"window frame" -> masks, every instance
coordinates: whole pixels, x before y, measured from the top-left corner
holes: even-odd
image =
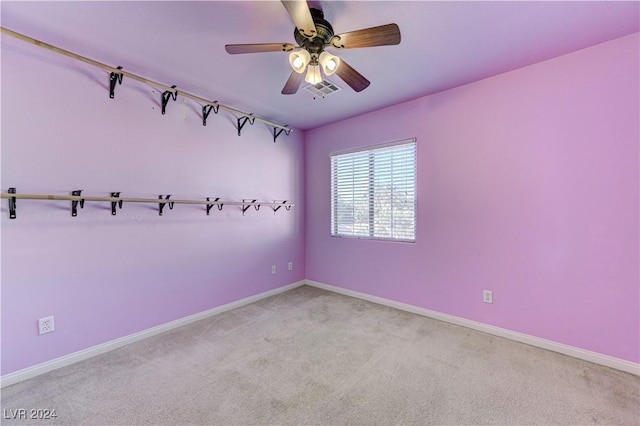
[[[330,206],[331,210],[330,231],[331,237],[339,238],[356,239],[404,243],[415,243],[417,239],[417,222],[418,206],[417,197],[418,171],[417,163],[418,151],[417,138],[413,137],[390,142],[365,146],[351,149],[331,152],[329,156],[330,164],[331,195]],[[374,190],[375,172],[371,173],[372,161],[376,150],[388,148],[402,145],[413,145],[415,156],[413,177],[414,181],[413,186],[414,190],[413,219],[413,239],[375,236],[374,217],[375,219],[375,203]],[[338,229],[339,225],[338,220],[339,211],[335,207],[336,203],[335,198],[337,191],[338,182],[334,180],[334,157],[358,153],[368,153],[369,158],[368,162],[369,166],[368,178],[369,208],[368,235],[356,235],[342,234],[338,233]]]

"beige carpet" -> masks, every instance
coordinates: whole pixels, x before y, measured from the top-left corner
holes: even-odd
[[[213,425],[292,424],[320,425],[473,424],[640,424],[640,377],[446,323],[310,287],[302,287],[181,328],[3,389],[1,407],[5,418],[13,409],[56,409],[57,418],[53,421],[33,420],[31,424],[125,425],[134,424],[209,424]],[[3,419],[3,425],[26,424],[22,421]]]

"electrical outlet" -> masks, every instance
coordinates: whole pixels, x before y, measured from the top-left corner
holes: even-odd
[[[483,290],[483,302],[486,303],[493,303],[493,298],[492,291],[488,290]]]
[[[40,335],[52,332],[55,330],[54,323],[54,317],[52,316],[48,316],[50,317],[46,317],[38,319],[39,333]]]
[[[289,262],[288,265],[288,270],[291,271],[293,270],[293,262]]]
[[[276,274],[276,265],[272,265],[271,269],[271,273],[274,274]]]

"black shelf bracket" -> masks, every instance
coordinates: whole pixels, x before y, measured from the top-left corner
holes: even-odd
[[[121,84],[122,84],[123,74],[121,73],[111,72],[110,75],[110,98],[113,99],[115,91],[116,83]],[[118,66],[117,69],[121,70],[123,66]]]
[[[281,205],[276,206],[272,206],[272,208],[274,212],[274,215],[280,208],[284,207],[289,212],[292,206],[290,205],[286,205],[287,201],[286,200],[284,201],[274,201],[274,203],[281,203]]]
[[[111,211],[112,215],[116,215],[116,206],[118,206],[121,210],[123,203],[122,199],[118,201],[112,201],[111,204]],[[111,192],[110,194],[112,198],[116,198],[120,197],[120,192]]]
[[[173,98],[174,101],[176,101],[178,92],[177,90],[172,91],[168,90],[162,93],[162,115],[165,115],[166,110],[166,106],[170,98]],[[176,85],[172,85],[174,86],[171,86],[172,89],[176,89]]]
[[[273,132],[273,141],[275,144],[277,139],[284,131],[287,136],[291,133],[291,129],[280,128],[281,129],[277,130],[278,128],[274,127]]]
[[[16,219],[16,197],[10,197],[9,199],[8,197],[9,213],[9,218],[12,219]],[[17,193],[16,192],[16,188],[13,187],[8,189],[8,193],[13,194]]]
[[[219,211],[223,211],[222,210],[224,203],[219,203],[215,204],[207,204],[206,207],[206,214],[209,215],[210,215],[210,211],[213,206],[216,205],[217,205]],[[220,200],[219,196],[218,198],[215,198],[214,203],[218,202]],[[211,201],[209,197],[206,198],[207,201]]]
[[[212,110],[216,114],[218,113],[220,105],[216,103],[214,104],[210,104],[203,106],[203,126],[206,126],[206,122],[209,115]]]
[[[84,204],[85,200],[83,199],[79,199],[81,200],[72,200],[72,217],[76,217],[77,215],[78,205],[80,205],[80,208],[84,208]],[[71,192],[72,197],[73,196],[81,196],[81,194],[82,190],[76,190]]]
[[[241,117],[237,119],[238,123],[238,136],[241,136],[241,131],[244,126],[248,121],[250,123],[249,124],[253,125],[255,121],[255,117],[252,117],[252,114],[248,116]]]
[[[260,206],[260,204],[255,205],[253,204],[246,204],[242,206],[243,217],[245,213],[252,205],[253,205],[257,212],[259,210]],[[243,199],[243,203],[247,202],[250,203],[254,203],[258,200],[257,199],[249,200],[247,199]]]
[[[174,202],[162,202],[160,203],[159,204],[159,216],[162,216],[163,214],[163,210],[166,204],[167,205],[168,205],[170,210],[172,210],[174,206]],[[171,195],[165,195],[167,196],[163,198],[163,196],[161,195],[159,195],[159,199],[162,200],[169,200],[169,199]]]

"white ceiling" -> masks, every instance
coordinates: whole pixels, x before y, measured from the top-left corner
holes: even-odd
[[[2,0],[0,20],[4,27],[113,66],[121,65],[126,70],[168,85],[177,85],[179,89],[298,129],[309,129],[376,109],[458,86],[640,31],[640,1],[523,1],[503,2],[465,1],[309,1],[310,5],[321,9],[337,33],[395,22],[399,25],[402,37],[401,45],[344,50],[331,49],[371,81],[371,86],[357,94],[335,76],[330,78],[344,89],[323,99],[315,99],[302,88],[296,95],[281,95],[281,90],[291,71],[286,52],[230,55],[225,52],[225,44],[250,43],[293,42],[294,25],[280,1],[133,1],[99,2],[90,1],[48,2],[9,1]]]

